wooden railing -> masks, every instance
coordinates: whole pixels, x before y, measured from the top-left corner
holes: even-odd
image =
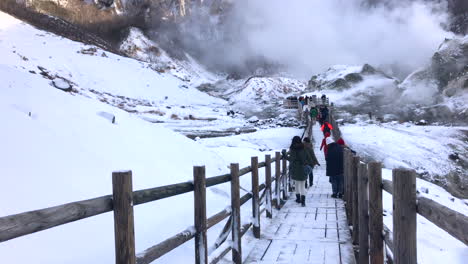
[[[416,174],[414,170],[402,169],[392,169],[392,181],[382,179],[382,168],[381,163],[373,162],[366,164],[360,161],[360,157],[345,148],[344,161],[344,198],[346,206],[346,212],[351,229],[353,242],[358,248],[357,259],[359,264],[368,263],[384,263],[384,242],[393,254],[387,254],[387,257],[392,258],[394,263],[417,264],[417,229],[416,214],[418,213],[466,245],[468,245],[468,217],[432,200],[417,194],[416,187]],[[393,195],[393,233],[383,223],[382,189]]]
[[[193,182],[185,182],[143,190],[133,191],[132,186],[132,171],[112,172],[113,194],[91,199],[3,217],[0,218],[0,243],[5,241],[79,220],[112,211],[114,212],[115,248],[116,264],[146,264],[155,260],[195,237],[195,263],[217,263],[232,249],[232,259],[234,263],[241,263],[242,257],[241,238],[252,226],[254,236],[260,239],[260,216],[265,210],[267,217],[272,218],[273,206],[279,210],[288,196],[288,184],[287,161],[281,158],[280,152],[276,152],[273,160],[270,155],[265,155],[265,161],[259,163],[257,157],[252,157],[250,166],[240,169],[237,163],[231,164],[229,174],[205,178],[205,166],[195,166],[193,170]],[[145,250],[139,254],[135,254],[134,222],[133,207],[134,206],[194,191],[194,225],[175,235]],[[227,182],[231,182],[231,206],[207,218],[206,213],[206,188]],[[227,218],[228,219],[219,236],[211,247],[207,247],[207,230]],[[240,219],[240,207],[252,199],[252,222],[241,224]],[[240,198],[240,190],[239,177],[249,173],[252,177],[252,190]],[[258,169],[265,167],[265,183],[259,185]],[[275,177],[272,177],[271,164],[275,163]],[[224,243],[231,232],[232,243]],[[272,181],[276,183],[273,191],[272,187]],[[223,250],[214,250],[224,246]]]

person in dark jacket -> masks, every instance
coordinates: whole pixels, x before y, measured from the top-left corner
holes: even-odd
[[[329,137],[328,137],[326,141],[328,148],[326,159],[326,175],[330,177],[330,181],[332,185],[332,198],[341,198],[343,194],[343,182],[344,178],[343,173],[344,173],[343,164],[343,147],[335,142]]]
[[[320,119],[319,121],[320,125],[324,125],[322,124],[328,120],[329,112],[328,107],[324,106],[323,105],[320,109]]]
[[[304,208],[305,204],[305,192],[306,194],[305,187],[306,175],[303,167],[307,164],[307,153],[303,144],[299,136],[294,136],[288,153],[283,152],[283,156],[290,162],[290,166],[289,166],[291,174],[291,178],[295,181],[296,197],[296,202],[301,203]]]
[[[313,169],[316,165],[320,166],[313,149],[313,147],[311,143],[310,138],[306,137],[303,139],[303,143],[305,147],[305,149],[308,155],[307,156],[307,163],[305,167],[305,172],[308,177],[309,183],[309,187],[313,186]],[[306,189],[307,187],[307,182],[306,184]]]

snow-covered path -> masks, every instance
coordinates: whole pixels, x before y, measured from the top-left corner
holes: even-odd
[[[331,186],[325,173],[325,162],[323,154],[319,149],[319,141],[323,136],[316,125],[312,131],[316,140],[315,153],[321,165],[314,170],[314,185],[308,189],[306,200],[306,207],[302,207],[294,201],[296,195],[292,195],[281,210],[276,212],[270,225],[265,228],[260,239],[248,256],[245,263],[334,263],[355,263],[349,230],[347,223],[343,200],[331,198]]]

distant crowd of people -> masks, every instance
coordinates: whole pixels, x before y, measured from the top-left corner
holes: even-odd
[[[331,136],[334,128],[329,121],[329,110],[327,104],[327,98],[322,94],[321,101],[317,106],[314,102],[310,103],[311,97],[298,97],[297,100],[302,104],[304,115],[310,117],[313,126],[317,120],[320,125],[320,129],[324,135],[319,149],[323,151],[326,163],[326,173],[332,186],[332,192],[331,197],[336,198],[342,198],[344,190],[343,183],[344,182],[343,153],[344,148],[349,148],[341,137],[335,142]],[[302,140],[300,136],[295,136],[292,140],[289,151],[283,151],[283,157],[287,159],[290,163],[290,174],[295,183],[296,201],[305,207],[305,199],[307,184],[308,180],[309,186],[313,186],[313,170],[315,166],[320,166],[313,149],[310,138],[306,137]]]

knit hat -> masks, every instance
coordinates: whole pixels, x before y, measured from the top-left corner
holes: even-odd
[[[340,145],[345,145],[345,143],[343,139],[341,138],[339,139],[338,139],[337,143]]]
[[[331,137],[327,137],[326,140],[326,144],[328,145],[335,142],[333,140]]]

